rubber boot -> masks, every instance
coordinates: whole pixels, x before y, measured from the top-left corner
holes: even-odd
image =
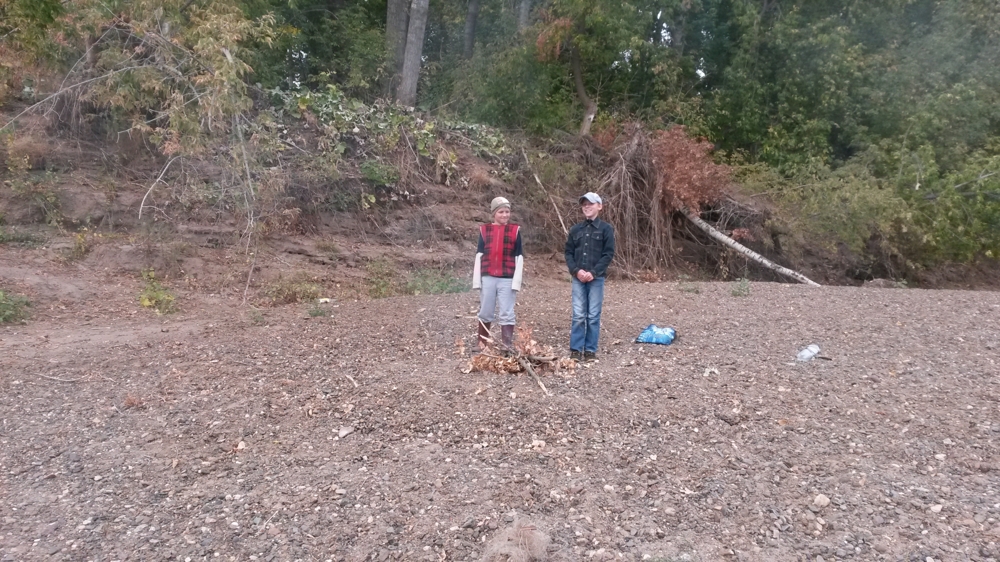
[[[501,325],[501,341],[506,352],[512,354],[514,351],[513,343],[514,331],[515,325]]]
[[[487,347],[491,340],[490,330],[491,322],[487,322],[477,319],[478,331],[478,345],[481,350]]]

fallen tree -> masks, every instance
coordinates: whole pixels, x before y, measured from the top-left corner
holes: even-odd
[[[619,135],[606,160],[607,164],[599,187],[607,203],[606,217],[616,228],[617,247],[615,260],[620,269],[631,274],[644,270],[657,270],[661,267],[669,267],[676,252],[674,246],[675,219],[688,221],[723,246],[775,272],[809,285],[818,285],[803,275],[777,264],[745,246],[727,234],[702,219],[697,209],[712,209],[721,205],[738,208],[738,213],[727,212],[728,219],[735,219],[734,234],[745,234],[750,230],[739,223],[753,222],[762,223],[762,213],[750,208],[743,208],[725,193],[732,187],[731,172],[727,166],[713,162],[711,156],[712,145],[708,141],[691,138],[682,126],[649,134],[639,124],[626,125]],[[757,231],[764,230],[758,223]]]
[[[683,208],[679,211],[689,220],[707,234],[724,245],[736,251],[750,259],[776,272],[811,286],[820,286],[819,284],[799,273],[774,263],[731,238],[714,228],[689,209]]]

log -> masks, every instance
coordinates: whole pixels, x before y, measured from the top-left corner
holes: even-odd
[[[757,253],[744,246],[713,227],[699,217],[696,213],[685,207],[680,210],[688,219],[715,240],[760,264],[774,271],[808,285],[819,287],[820,285],[799,273],[774,263]]]

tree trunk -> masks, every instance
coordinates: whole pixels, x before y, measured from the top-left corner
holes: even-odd
[[[719,242],[770,269],[781,274],[792,278],[802,283],[812,286],[820,286],[819,284],[796,272],[778,265],[742,245],[714,228],[689,209],[684,208],[680,210],[690,221],[701,229],[710,236]]]
[[[517,26],[518,32],[524,32],[530,24],[530,14],[532,5],[531,0],[520,0]]]
[[[385,83],[384,92],[385,96],[391,96],[398,87],[402,72],[409,21],[410,0],[387,0],[386,44],[388,56],[388,78]]]
[[[480,0],[469,0],[467,15],[464,34],[464,49],[463,54],[465,59],[469,59],[473,56],[477,20],[480,9]]]
[[[582,136],[588,135],[597,111],[597,104],[591,99],[587,93],[583,82],[582,73],[582,67],[578,51],[574,45],[571,45],[571,64],[578,97],[585,110],[584,116],[581,125],[579,135]]]
[[[425,31],[429,7],[429,0],[412,0],[409,15],[409,23],[402,73],[399,87],[397,93],[396,100],[404,106],[411,107],[416,105],[416,97]]]
[[[686,14],[682,13],[677,16],[671,29],[671,40],[672,46],[679,55],[684,55],[685,43],[684,29],[686,22]]]

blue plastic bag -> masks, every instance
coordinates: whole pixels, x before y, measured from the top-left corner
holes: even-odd
[[[651,324],[644,329],[636,339],[636,343],[649,343],[667,345],[672,343],[676,337],[676,331],[670,327],[665,327],[661,328]]]

